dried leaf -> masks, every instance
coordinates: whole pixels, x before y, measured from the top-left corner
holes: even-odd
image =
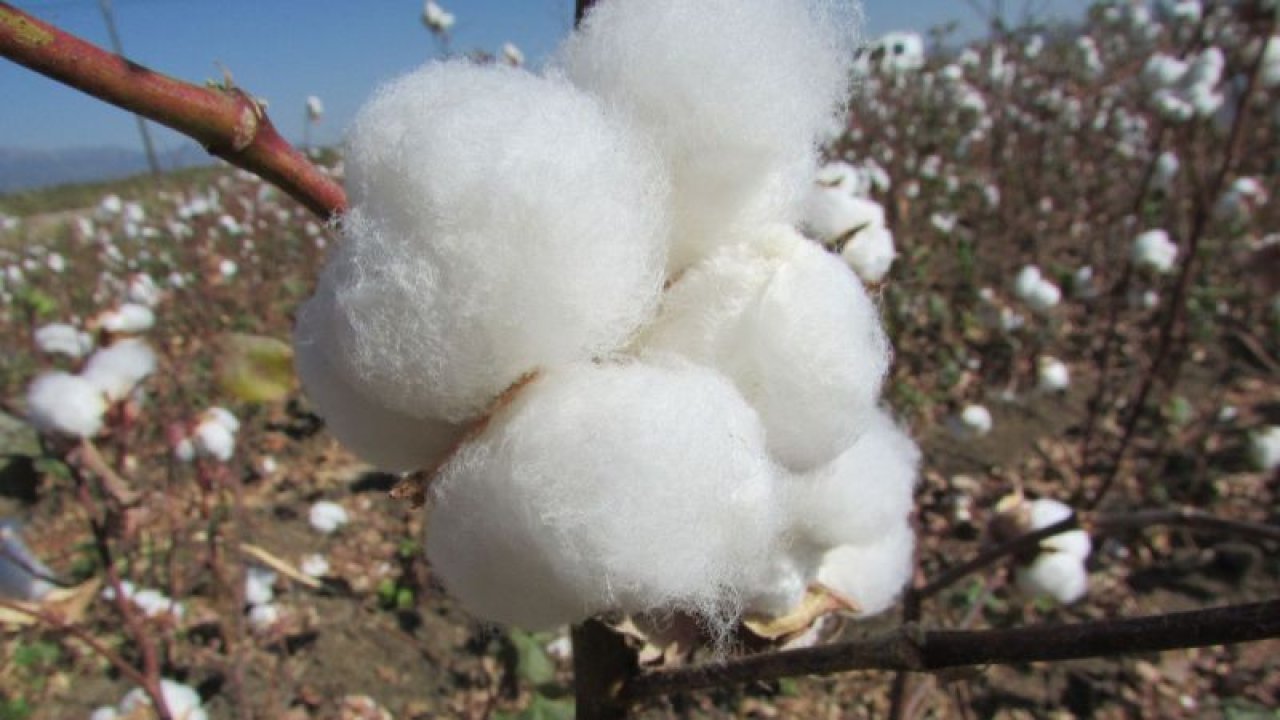
[[[296,376],[293,364],[293,351],[289,344],[271,337],[245,334],[228,334],[222,338],[216,375],[220,388],[242,402],[267,403],[281,400],[292,391],[296,384]]]

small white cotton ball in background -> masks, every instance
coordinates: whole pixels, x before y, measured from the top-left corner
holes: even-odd
[[[889,362],[889,351],[877,308],[856,276],[840,260],[784,225],[761,228],[688,269],[666,294],[660,314],[635,343],[642,352],[673,353],[720,371],[731,379],[764,421],[770,453],[789,469],[802,472],[827,463],[847,447],[873,413]]]
[[[260,604],[255,604],[248,610],[247,617],[250,627],[256,632],[262,633],[270,630],[281,620],[282,613],[278,605],[268,602]]]
[[[118,720],[119,714],[115,707],[103,706],[95,709],[90,715],[88,720]]]
[[[23,539],[19,522],[13,519],[0,520],[0,595],[7,599],[25,602],[40,602],[55,586],[47,579],[53,577],[53,573],[28,547]]]
[[[989,434],[993,426],[993,420],[990,411],[982,405],[972,404],[965,407],[958,416],[951,419],[948,424],[954,434],[962,438],[977,438]]]
[[[545,648],[548,655],[562,662],[567,662],[572,659],[572,641],[568,634],[562,634],[547,644]]]
[[[331,534],[350,521],[348,513],[342,506],[332,501],[322,500],[315,503],[311,506],[308,516],[310,525],[318,532],[325,534]]]
[[[1050,393],[1066,391],[1070,384],[1070,373],[1066,364],[1056,358],[1049,356],[1043,356],[1037,359],[1037,386],[1041,391]]]
[[[634,121],[659,147],[672,178],[675,228],[668,270],[675,273],[713,250],[730,230],[770,222],[794,221],[817,164],[816,144],[847,97],[856,35],[856,8],[845,2],[791,2],[783,0],[706,0],[692,4],[678,0],[653,0],[644,2],[604,2],[596,5],[558,53],[558,65],[573,83],[603,99],[610,108]]]
[[[237,263],[230,259],[222,259],[218,264],[218,272],[223,279],[232,279],[238,272],[239,268]]]
[[[93,349],[94,343],[91,335],[71,325],[60,323],[52,323],[39,327],[34,333],[34,340],[37,347],[40,351],[50,354],[62,354],[74,359],[82,357]]]
[[[1167,274],[1173,269],[1178,250],[1177,246],[1171,241],[1167,232],[1163,230],[1157,229],[1141,233],[1134,241],[1132,249],[1132,260],[1137,266],[1150,269],[1158,273]]]
[[[1026,503],[1026,510],[1030,531],[1039,530],[1064,521],[1072,515],[1073,511],[1068,505],[1052,498],[1041,498]],[[1043,548],[1071,555],[1083,561],[1088,557],[1092,549],[1090,537],[1083,529],[1073,529],[1048,537],[1039,544]]]
[[[161,693],[163,700],[174,720],[207,720],[207,712],[203,709],[200,696],[194,689],[184,684],[168,679],[161,679]],[[119,709],[122,715],[130,717],[139,715],[142,709],[153,706],[149,697],[141,688],[135,688],[129,692],[121,702]]]
[[[1083,266],[1075,271],[1072,276],[1071,281],[1071,289],[1073,294],[1077,297],[1083,299],[1089,299],[1097,297],[1099,291],[1096,283],[1094,270],[1092,266]]]
[[[155,318],[153,311],[146,305],[131,302],[125,303],[114,309],[106,311],[100,314],[92,321],[92,325],[113,333],[124,333],[129,334],[145,332],[154,326]]]
[[[841,256],[865,283],[879,283],[888,273],[897,255],[893,235],[887,228],[873,227],[857,233],[846,243],[841,251]]]
[[[190,436],[184,436],[177,440],[173,447],[173,455],[178,461],[188,463],[194,461],[196,454],[196,447]]]
[[[158,590],[152,589],[139,589],[130,595],[131,600],[146,616],[154,618],[169,615],[175,620],[180,620],[185,614],[185,608],[174,600]]]
[[[920,451],[908,435],[900,429],[884,411],[879,411],[851,447],[829,464],[805,475],[795,477],[787,484],[788,504],[793,531],[805,540],[823,547],[870,542],[900,523],[909,514],[920,460]]]
[[[502,46],[501,53],[503,61],[509,65],[514,67],[518,67],[524,65],[525,59],[524,53],[513,43],[507,42]]]
[[[311,577],[319,578],[328,575],[330,571],[330,564],[323,554],[314,553],[306,556],[301,561],[300,568],[303,573]]]
[[[29,420],[38,430],[49,431],[76,438],[90,438],[101,430],[107,402],[101,389],[93,383],[81,377],[62,372],[48,372],[37,377],[28,388],[26,398]]]
[[[1266,190],[1258,179],[1253,177],[1242,177],[1234,180],[1215,205],[1215,213],[1221,218],[1229,222],[1239,223],[1248,220],[1258,208],[1266,204],[1268,198]]]
[[[274,584],[277,579],[277,572],[263,567],[250,565],[246,568],[245,581],[245,602],[249,605],[261,605],[272,602],[274,596]]]
[[[59,274],[63,272],[66,268],[66,260],[60,253],[50,253],[46,260],[46,264],[51,272]]]
[[[729,382],[712,370],[672,360],[670,364],[570,365],[550,370],[520,390],[511,404],[491,418],[486,429],[446,465],[434,486],[427,525],[427,556],[447,590],[477,617],[538,630],[571,623],[609,609],[624,612],[683,610],[699,616],[716,633],[726,630],[741,612],[743,601],[768,582],[780,525],[775,470],[767,458],[760,420]]]
[[[140,339],[124,339],[115,342],[109,346],[98,350],[91,356],[81,373],[81,377],[93,384],[112,401],[118,401],[128,396],[139,382],[154,372],[156,365],[156,357],[150,346]]]
[[[126,291],[126,297],[129,303],[132,303],[150,308],[154,308],[161,300],[162,292],[151,276],[145,273],[138,273],[131,276]]]
[[[422,14],[422,20],[425,26],[433,33],[442,34],[447,33],[457,21],[454,15],[432,0],[426,0]]]
[[[198,454],[207,456],[222,462],[227,462],[234,456],[235,446],[235,434],[224,425],[216,421],[206,419],[198,423],[193,431],[191,439],[195,450]]]
[[[823,556],[817,576],[819,582],[854,602],[863,616],[875,615],[889,608],[910,579],[912,573],[915,536],[909,523],[902,522],[870,543],[839,546],[829,551]]]
[[[1164,151],[1156,159],[1152,174],[1152,182],[1155,187],[1162,189],[1169,189],[1176,177],[1180,164],[1177,155],[1170,151]]]
[[[1259,71],[1259,82],[1265,87],[1271,88],[1280,87],[1280,36],[1272,35],[1267,41],[1262,56]],[[1256,42],[1253,48],[1256,52]]]
[[[1083,560],[1073,555],[1062,552],[1042,552],[1028,567],[1019,567],[1016,572],[1016,583],[1023,592],[1034,597],[1050,597],[1062,604],[1070,604],[1082,598],[1088,590],[1088,574]]]
[[[1280,426],[1272,425],[1251,435],[1249,446],[1250,457],[1255,467],[1260,470],[1270,472],[1280,466]]]
[[[98,213],[99,217],[108,218],[111,216],[118,215],[123,209],[123,202],[117,195],[111,194],[102,198],[98,207]]]
[[[451,62],[430,65],[385,85],[359,113],[349,135],[346,185],[353,205],[343,224],[344,241],[330,257],[313,298],[301,308],[294,340],[301,363],[328,370],[359,397],[397,415],[456,423],[473,419],[518,378],[541,367],[615,352],[651,315],[661,291],[667,237],[665,178],[655,152],[598,102],[564,81],[502,66]]]
[[[233,433],[238,431],[240,427],[240,423],[233,413],[221,406],[215,406],[209,408],[202,413],[202,421],[214,422],[224,427],[229,431]]]
[[[320,121],[324,114],[324,106],[323,101],[318,97],[313,95],[307,97],[305,102],[306,114],[309,122],[316,123]]]
[[[1045,279],[1037,266],[1029,265],[1023,267],[1015,277],[1014,290],[1015,295],[1024,302],[1034,311],[1040,313],[1047,312],[1057,305],[1061,298],[1061,291],[1055,284]]]
[[[279,468],[278,462],[271,456],[264,456],[257,462],[257,468],[259,473],[264,476],[269,476],[275,474]]]

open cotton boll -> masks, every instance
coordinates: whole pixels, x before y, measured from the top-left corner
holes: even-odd
[[[1018,568],[1016,572],[1016,583],[1023,592],[1034,597],[1048,596],[1062,604],[1070,604],[1080,599],[1086,594],[1088,587],[1088,574],[1082,559],[1071,554],[1062,552],[1046,552],[1040,554],[1030,566]]]
[[[614,0],[598,3],[559,52],[558,66],[575,84],[604,99],[611,108],[636,121],[658,145],[668,166],[674,192],[674,242],[667,267],[674,273],[695,262],[727,239],[723,231],[772,221],[787,222],[794,220],[817,165],[816,144],[847,97],[857,25],[853,3],[815,0],[649,0],[634,3]]]
[[[336,439],[364,460],[387,472],[405,472],[433,467],[462,436],[463,427],[436,420],[418,418],[393,411],[360,393],[332,368],[321,351],[305,347],[300,339],[319,331],[315,326],[318,301],[314,300],[299,313],[295,342],[295,366],[308,397],[326,421],[326,428]]]
[[[1037,387],[1043,392],[1053,393],[1065,391],[1070,386],[1070,372],[1066,364],[1056,358],[1049,356],[1041,356],[1037,361]]]
[[[1167,232],[1163,230],[1157,229],[1141,233],[1134,241],[1132,249],[1132,260],[1140,267],[1148,268],[1158,273],[1167,274],[1172,270],[1177,256],[1178,248],[1170,239]]]
[[[1072,515],[1072,509],[1066,504],[1051,498],[1041,498],[1028,503],[1027,508],[1031,531],[1045,528],[1065,520]],[[1047,538],[1040,543],[1040,547],[1074,556],[1083,561],[1091,554],[1092,546],[1088,533],[1081,529],[1074,529]]]
[[[71,325],[60,323],[52,323],[39,327],[34,334],[34,340],[37,347],[41,352],[52,354],[62,354],[74,359],[82,357],[93,349],[94,343],[91,335]]]
[[[473,615],[537,630],[571,623],[607,609],[628,613],[679,609],[695,613],[721,633],[742,610],[745,599],[768,582],[780,520],[776,470],[767,457],[760,420],[729,382],[712,370],[673,360],[664,363],[607,365],[574,364],[552,369],[521,389],[510,405],[493,416],[485,430],[446,465],[433,488],[426,540],[428,561],[445,586]]]
[[[688,269],[668,291],[658,317],[638,341],[641,351],[670,352],[719,370],[732,380],[763,421],[771,454],[789,469],[802,472],[827,463],[850,444],[872,415],[889,362],[889,350],[877,309],[856,276],[840,260],[784,225],[764,227]]]
[[[245,580],[245,602],[249,605],[263,605],[271,602],[274,597],[274,585],[277,579],[277,573],[272,570],[257,566],[249,566],[246,571]]]
[[[156,366],[156,357],[150,346],[140,339],[123,339],[105,348],[101,348],[92,355],[81,373],[81,377],[93,384],[112,401],[118,401],[129,395],[137,384],[153,372]]]
[[[810,234],[824,244],[835,244],[853,232],[885,226],[885,213],[883,207],[874,201],[853,195],[842,189],[815,184],[807,194],[801,223]]]
[[[308,518],[313,529],[323,534],[331,534],[341,527],[349,522],[349,516],[345,508],[333,501],[322,500],[315,503],[310,508]]]
[[[870,543],[838,546],[824,554],[817,576],[819,582],[854,602],[864,616],[875,615],[889,608],[911,578],[915,540],[914,533],[909,523],[901,522]]]
[[[842,248],[841,256],[865,283],[879,283],[888,273],[897,255],[892,233],[885,227],[871,227],[855,234]]]
[[[1280,426],[1272,425],[1253,434],[1250,439],[1249,447],[1250,457],[1255,467],[1260,470],[1270,472],[1280,466]]]
[[[149,306],[130,302],[125,303],[114,309],[103,312],[96,317],[93,324],[109,332],[116,333],[142,333],[154,326],[155,318],[154,314]]]
[[[93,383],[81,377],[58,371],[41,374],[33,381],[27,391],[28,418],[37,429],[59,433],[70,437],[85,438],[94,436],[101,430],[107,402],[101,389]]]
[[[168,679],[161,679],[161,695],[174,720],[207,720],[207,713],[202,707],[202,701],[196,690],[184,684]],[[121,714],[127,717],[138,716],[144,708],[150,708],[152,704],[148,695],[140,688],[135,688],[129,692],[121,702],[119,709]]]
[[[993,418],[989,410],[984,406],[976,404],[970,404],[963,408],[959,415],[951,419],[948,425],[953,434],[963,439],[970,439],[985,436],[991,432],[993,425]]]
[[[330,369],[360,396],[400,415],[460,422],[473,418],[518,378],[540,367],[604,355],[616,349],[649,317],[661,291],[667,237],[665,179],[656,155],[618,119],[607,116],[598,102],[562,80],[541,78],[519,69],[456,62],[429,64],[382,87],[358,115],[348,139],[346,173],[352,208],[343,224],[344,241],[327,262],[314,297],[304,306],[294,342],[300,357],[319,352]]]
[[[868,543],[885,534],[909,514],[921,455],[916,443],[882,410],[875,413],[869,426],[859,436],[852,446],[827,465],[806,475],[796,477],[786,485],[793,531],[806,540],[822,547]]]

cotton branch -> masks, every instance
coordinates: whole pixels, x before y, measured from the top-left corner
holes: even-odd
[[[0,56],[104,101],[156,121],[200,142],[209,152],[276,185],[323,219],[342,213],[347,205],[343,188],[311,163],[275,130],[259,102],[240,89],[232,87],[201,87],[157,73],[84,41],[15,8],[0,1]]]
[[[936,671],[955,667],[1080,659],[1233,643],[1280,637],[1280,600],[1129,619],[976,631],[924,630],[912,623],[868,640],[766,654],[697,667],[652,672],[635,677],[622,688],[621,699],[627,703],[678,692],[801,675],[822,675],[854,670]]]

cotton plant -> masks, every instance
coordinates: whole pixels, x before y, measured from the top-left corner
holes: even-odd
[[[865,283],[878,283],[887,275],[897,255],[893,237],[886,225],[883,207],[872,199],[850,191],[849,188],[862,185],[856,178],[857,170],[845,163],[840,163],[840,167],[825,166],[818,174],[819,180],[810,190],[805,203],[801,224],[811,236],[823,244],[839,249],[840,254]],[[830,183],[821,182],[829,177]]]
[[[381,468],[429,478],[426,556],[445,587],[479,618],[541,630],[602,613],[692,613],[719,639],[745,614],[785,615],[813,585],[824,587],[868,614],[886,609],[910,575],[915,537],[908,519],[920,454],[878,400],[890,353],[874,302],[846,262],[798,232],[818,165],[817,146],[847,96],[852,11],[833,4],[792,0],[611,2],[598,4],[541,75],[499,64],[434,63],[389,83],[359,112],[348,140],[346,181],[351,206],[315,294],[300,310],[294,337],[297,365],[306,390],[338,439]]]

